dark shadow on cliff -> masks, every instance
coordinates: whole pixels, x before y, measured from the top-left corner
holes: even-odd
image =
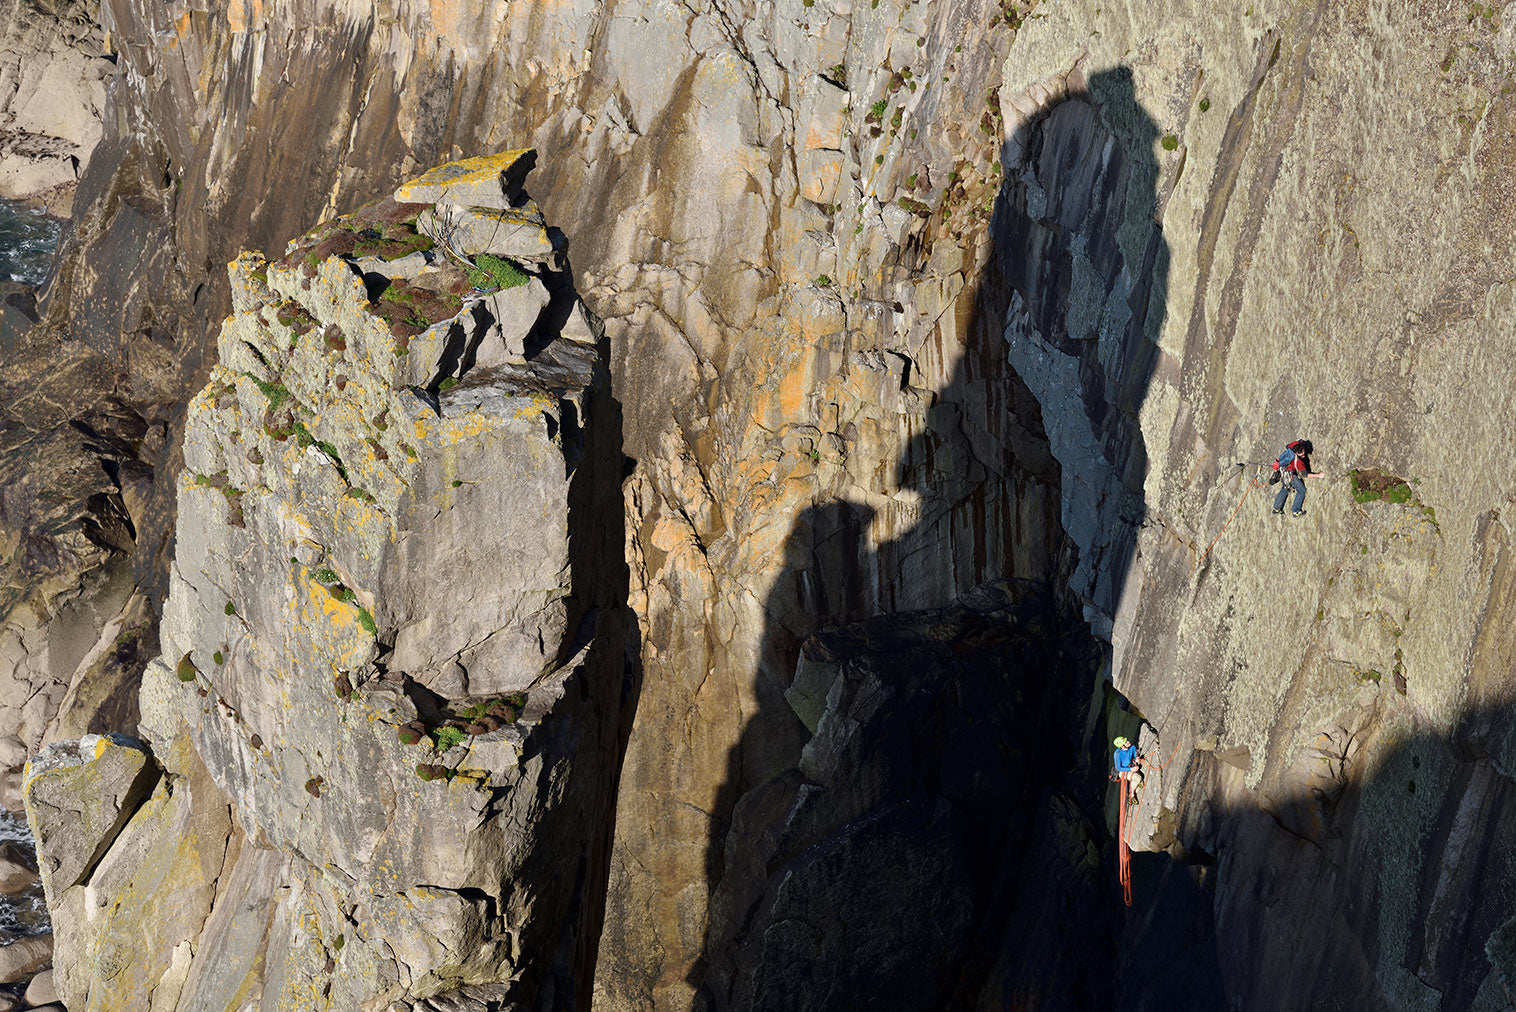
[[[1213,753],[1195,755],[1182,791],[1193,800],[1166,854],[1133,854],[1134,914],[1129,922],[1116,977],[1123,1009],[1157,1012],[1175,1007],[1162,993],[1212,978],[1220,989],[1213,1008],[1251,1012],[1298,1009],[1344,1012],[1363,1009],[1506,1009],[1516,1002],[1516,751],[1516,699],[1470,707],[1448,730],[1406,730],[1413,713],[1388,681],[1354,707],[1360,719],[1351,732],[1336,726],[1299,749],[1286,769],[1268,769],[1252,791],[1244,787],[1245,772]]]
[[[798,517],[770,596],[755,688],[760,705],[731,754],[706,859],[713,891],[703,959],[691,975],[700,1009],[1096,1008],[1115,1000],[1121,908],[1102,810],[1106,787],[1096,687],[1110,648],[1089,633],[1110,626],[1140,523],[1146,459],[1136,413],[1148,386],[1166,301],[1168,253],[1159,222],[1157,126],[1135,101],[1130,72],[1119,67],[1050,102],[1003,148],[1005,175],[989,226],[993,251],[977,282],[960,358],[895,469],[894,486],[920,496],[919,516],[870,545],[873,509],[843,502],[817,504]],[[1218,995],[1195,975],[1155,986],[1170,1009],[1214,1009]],[[1045,420],[1032,387],[1074,389],[1074,414]],[[929,251],[910,239],[902,258],[925,264]],[[1024,342],[1020,369],[1012,362],[1012,331]]]

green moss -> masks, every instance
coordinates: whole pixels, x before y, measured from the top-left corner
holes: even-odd
[[[815,285],[822,287],[828,287],[832,285],[832,281],[829,276],[823,274],[816,277],[814,281]]]
[[[377,635],[377,628],[371,613],[365,608],[359,607],[357,611],[357,620],[359,624],[365,631],[371,635]]]
[[[506,290],[526,284],[530,276],[512,261],[488,254],[478,254],[473,261],[474,269],[468,272],[468,279],[476,288]]]
[[[1413,495],[1408,483],[1397,476],[1384,473],[1375,469],[1354,469],[1350,474],[1350,483],[1351,493],[1355,501],[1361,504],[1380,500],[1397,504],[1405,504],[1413,501]]]
[[[227,601],[224,608],[225,615],[230,616],[237,614],[233,602]]]
[[[250,372],[245,371],[241,374],[250,379],[268,401],[270,410],[275,410],[288,401],[293,394],[282,384],[265,382]]]
[[[460,487],[464,483],[460,480],[455,479],[451,483],[451,488],[456,488]]]
[[[224,657],[221,651],[217,651],[213,653],[213,662],[218,666],[224,664]]]
[[[332,570],[328,568],[324,568],[314,572],[312,575],[314,579],[323,584],[337,584],[341,582],[339,576]]]
[[[343,948],[345,944],[345,938],[344,934],[339,933],[333,941],[333,950],[340,952]]]
[[[1171,134],[1163,137],[1160,142],[1162,148],[1167,151],[1172,151],[1176,149],[1178,145],[1178,140],[1177,136]]]
[[[1199,109],[1202,113],[1208,111],[1210,107],[1210,103],[1208,98],[1202,98],[1199,103]]]
[[[881,121],[884,113],[888,106],[888,99],[880,99],[870,106],[866,122],[872,122]]]
[[[1355,674],[1357,681],[1361,684],[1366,684],[1370,682],[1376,684],[1380,684],[1383,675],[1376,669],[1360,670],[1355,669]]]
[[[439,387],[440,390],[449,390],[457,386],[459,381],[456,377],[450,376],[445,378],[440,382]]]
[[[193,664],[191,653],[186,652],[176,666],[176,675],[181,682],[193,682],[198,674],[198,668]]]
[[[367,503],[372,503],[375,501],[373,496],[364,489],[355,486],[349,488],[344,495],[350,498]]]
[[[434,729],[430,733],[436,752],[445,752],[463,742],[467,737],[467,733],[460,728],[449,725],[445,725]]]
[[[439,764],[423,764],[416,765],[416,775],[424,781],[440,780],[449,780],[454,776],[454,771]]]

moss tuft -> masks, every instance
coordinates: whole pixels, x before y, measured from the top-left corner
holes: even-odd
[[[525,285],[531,276],[512,261],[488,254],[478,254],[473,261],[474,269],[468,272],[468,279],[474,287],[484,290],[505,290]]]
[[[176,675],[181,682],[193,682],[199,673],[192,659],[191,653],[186,652],[178,663],[176,669]]]

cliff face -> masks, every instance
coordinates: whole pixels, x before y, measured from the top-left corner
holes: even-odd
[[[1316,1004],[1499,1008],[1507,996],[1501,804],[1509,779],[1506,541],[1510,297],[1511,23],[1491,8],[1456,17],[1371,4],[1261,4],[1239,11],[981,3],[530,4],[370,8],[236,3],[106,4],[121,55],[111,97],[121,111],[80,191],[88,206],[43,312],[3,381],[18,467],[36,474],[42,440],[58,440],[77,480],[6,515],[28,552],[16,593],[129,557],[145,595],[162,587],[179,429],[173,410],[232,300],[216,265],[376,195],[442,157],[529,143],[549,154],[532,191],[573,241],[577,287],[605,323],[629,456],[625,548],[640,633],[595,989],[606,1009],[753,1004],[782,953],[833,953],[857,919],[813,925],[799,899],[843,911],[851,885],[797,899],[806,869],[819,852],[850,868],[847,841],[892,838],[885,794],[866,792],[809,823],[801,799],[861,776],[876,786],[960,729],[951,706],[897,766],[888,759],[916,697],[864,713],[856,688],[885,669],[871,626],[801,645],[818,630],[924,608],[901,627],[961,629],[969,591],[1005,577],[1043,581],[1063,654],[1058,707],[995,714],[972,767],[1026,761],[993,745],[1037,711],[1035,796],[1022,798],[1028,871],[1003,886],[938,811],[981,813],[988,795],[954,791],[952,774],[906,788],[921,839],[952,841],[946,874],[1059,926],[1056,944],[946,899],[944,922],[991,941],[942,965],[982,1007],[1053,998],[1068,975],[1168,1008],[1184,989],[1160,970],[1182,949],[1217,953],[1189,1001],[1263,1008]],[[1175,759],[1150,786],[1133,840],[1192,864],[1134,860],[1140,916],[1118,941],[1104,925],[1118,893],[1100,889],[1102,740],[1141,718]],[[1318,447],[1305,517],[1269,516],[1252,467],[1302,435]],[[131,522],[124,539],[68,552],[118,501]],[[848,758],[835,735],[856,723],[884,758]],[[1002,607],[987,642],[1016,641],[1029,616]],[[817,673],[834,641],[860,657],[851,675]],[[83,640],[119,608],[93,589]],[[83,417],[116,442],[81,444],[62,420]],[[876,941],[908,936],[910,925],[879,916]],[[1319,961],[1284,974],[1306,936]]]

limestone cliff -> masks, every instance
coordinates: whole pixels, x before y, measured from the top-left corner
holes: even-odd
[[[97,737],[51,745],[26,766],[24,790],[54,924],[58,989],[70,1009],[267,1008],[560,1008],[585,992],[596,923],[582,897],[603,890],[623,664],[618,430],[601,339],[560,268],[562,250],[518,185],[534,154],[516,151],[404,187],[398,194],[316,228],[272,261],[252,252],[232,263],[233,310],[220,331],[217,366],[189,407],[173,569],[162,625],[162,653],[142,674],[140,726],[147,742]],[[469,216],[514,218],[518,230],[482,241],[443,226]]]
[[[162,593],[182,430],[174,407],[209,374],[205,350],[233,301],[218,264],[383,193],[436,160],[529,142],[548,154],[532,192],[574,242],[577,287],[605,323],[629,456],[625,552],[640,635],[594,991],[602,1009],[741,1007],[784,962],[789,993],[824,996],[846,930],[866,921],[873,953],[911,932],[909,890],[875,897],[879,917],[794,891],[799,881],[859,883],[858,875],[815,875],[822,852],[851,872],[849,843],[896,826],[880,786],[905,767],[964,771],[938,758],[965,728],[959,703],[933,703],[934,733],[909,735],[910,692],[871,712],[858,687],[973,683],[971,672],[902,675],[887,659],[924,656],[868,622],[881,614],[924,637],[982,622],[987,643],[1023,643],[1026,628],[1056,628],[1057,697],[987,713],[974,768],[1046,759],[1016,802],[1019,865],[1009,880],[963,840],[993,799],[935,776],[905,785],[922,839],[957,842],[946,872],[1003,900],[987,906],[944,901],[944,941],[928,957],[950,991],[913,992],[913,1006],[1166,1007],[1504,1008],[1511,1000],[1509,789],[1509,384],[1513,21],[1491,4],[1448,12],[1395,4],[1113,5],[839,0],[385,5],[109,0],[105,21],[121,44],[106,138],[82,185],[80,225],[36,327],[15,347],[1,381],[12,465],[48,491],[6,508],[17,597],[46,581],[98,580],[111,559],[151,603]],[[1138,818],[1135,915],[1122,918],[1104,795],[1104,740],[1145,723],[1171,757]],[[1269,515],[1256,467],[1299,435],[1315,441],[1319,480],[1300,519]],[[84,588],[78,641],[103,641],[116,598]],[[1048,586],[1040,604],[987,603],[975,590],[1008,578]],[[856,775],[872,788],[808,821],[804,801]],[[796,915],[804,901],[853,913],[820,926]]]

